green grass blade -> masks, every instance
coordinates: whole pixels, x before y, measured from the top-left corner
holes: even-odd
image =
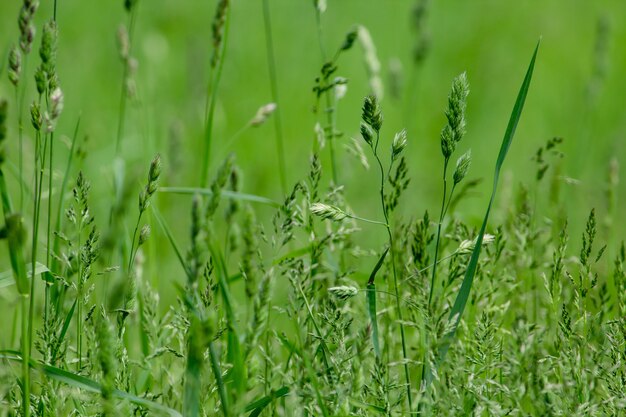
[[[95,393],[102,393],[102,388],[100,384],[90,379],[64,370],[53,366],[41,364],[31,360],[29,363],[30,368],[40,372],[49,378],[83,390]],[[114,390],[112,394],[116,397],[144,407],[162,412],[172,417],[183,417],[178,411],[150,400],[136,396],[127,392],[119,390]],[[22,359],[18,351],[4,350],[0,352],[0,358],[22,363]]]
[[[286,385],[273,392],[263,397],[248,404],[245,409],[246,412],[251,412],[250,417],[258,417],[266,406],[270,404],[276,399],[286,396],[290,391]]]
[[[281,206],[279,203],[265,197],[255,195],[236,192],[227,190],[223,190],[220,195],[225,198],[236,200],[245,201],[267,205],[277,208]],[[186,194],[195,195],[193,194],[209,195],[213,194],[211,190],[207,188],[187,187],[160,187],[157,192],[176,194]]]
[[[13,278],[13,270],[8,270],[0,273],[0,288],[4,288],[15,284],[15,280]],[[35,269],[35,275],[39,275],[45,272],[49,271],[47,267],[37,261]],[[31,268],[31,264],[25,265],[26,273],[27,276],[30,276],[32,266]]]
[[[454,339],[458,325],[462,316],[469,297],[473,281],[477,268],[483,240],[491,208],[494,201],[501,169],[514,136],[524,105],[530,85],[534,68],[535,62],[539,47],[539,42],[538,42],[533,54],[525,77],[519,92],[504,136],[496,163],[492,193],[478,237],[460,289],[458,293],[454,304],[450,312],[449,320],[452,324],[451,330],[445,335],[439,348],[438,363],[443,362],[450,346]],[[428,374],[429,383],[432,379],[432,374]]]
[[[173,249],[181,266],[184,270],[186,275],[189,277],[189,272],[187,268],[185,260],[179,247],[174,238],[172,233],[167,224],[154,204],[150,206],[157,222],[165,234]]]
[[[238,397],[240,397],[245,393],[247,377],[243,353],[240,342],[239,333],[236,326],[237,320],[228,283],[228,275],[223,254],[219,246],[215,244],[211,244],[209,249],[212,257],[216,265],[216,272],[218,279],[218,283],[224,304],[227,321],[227,343],[228,345],[227,358],[232,367],[228,375],[232,381],[232,385]]]
[[[229,405],[227,393],[225,385],[222,377],[222,373],[217,353],[214,345],[211,341],[209,344],[209,354],[211,366],[213,372],[215,377],[224,417],[229,417]]]
[[[366,299],[369,317],[371,322],[372,330],[372,340],[375,353],[378,358],[381,358],[381,353],[379,341],[379,332],[377,320],[376,292],[376,288],[374,282],[376,274],[380,269],[389,250],[389,247],[382,254],[370,275],[367,286],[366,295]]]
[[[78,298],[74,300],[74,302],[70,310],[66,316],[65,320],[57,341],[54,346],[51,357],[52,357],[52,361],[55,361],[58,350],[61,346],[69,328],[75,309],[77,304]]]

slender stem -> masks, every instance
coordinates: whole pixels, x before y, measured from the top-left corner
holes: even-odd
[[[35,142],[34,162],[35,172],[34,206],[32,239],[30,295],[28,302],[28,310],[23,306],[24,321],[22,330],[26,332],[23,336],[23,344],[24,362],[28,365],[30,361],[33,336],[34,320],[35,288],[35,274],[37,254],[39,223],[42,183],[42,179],[45,161],[46,141],[44,139],[43,149],[43,153],[41,147],[41,134],[37,131]],[[24,379],[24,416],[30,416],[30,374],[27,372]],[[42,153],[44,156],[43,160],[39,160]]]
[[[127,271],[128,271],[129,275],[130,273],[134,260],[136,254],[136,250],[134,250],[136,240],[143,212],[144,211],[140,211],[135,228],[133,233],[133,237],[131,245],[130,252],[128,267]]]
[[[69,175],[74,155],[78,132],[80,125],[80,119],[79,117],[75,127],[67,162],[65,166],[65,171],[59,192],[59,202],[57,208],[55,224],[55,232],[60,232],[61,228],[61,216],[64,205],[65,190],[66,190],[69,179]],[[59,239],[55,239],[53,245],[53,254],[58,253]],[[56,261],[54,256],[52,260],[56,267]]]
[[[26,417],[30,417],[30,367],[29,369],[30,356],[29,347],[30,343],[28,331],[29,297],[27,295],[21,296],[22,314],[22,338],[21,342],[22,358],[23,409],[23,415]]]
[[[333,182],[336,186],[338,183],[338,172],[334,146],[335,132],[335,122],[334,111],[335,111],[331,96],[333,89],[327,89],[323,92],[326,102],[326,107],[324,111],[326,113],[327,125],[324,130],[326,139],[328,143],[331,162],[331,174]],[[324,45],[320,11],[316,7],[316,23],[320,50],[323,62],[327,62],[327,53]],[[338,57],[337,53],[333,59],[334,62]],[[327,83],[329,79],[325,78],[323,82]]]
[[[82,274],[82,266],[81,245],[82,223],[82,216],[79,216],[78,227],[78,271],[77,294],[77,318],[76,322],[77,328],[77,342],[78,364],[77,372],[80,373],[82,366],[82,303],[83,305],[82,296],[83,289]]]
[[[127,80],[129,73],[129,67],[128,62],[124,62],[121,93],[120,98],[116,144],[115,155],[119,157],[121,150],[121,142],[124,131],[126,114],[128,92],[127,87]],[[129,45],[128,56],[129,58],[132,50],[134,29],[136,20],[136,13],[137,7],[133,7],[129,15]]]
[[[24,201],[23,162],[23,111],[28,77],[24,77],[22,84],[22,89],[21,94],[19,94],[17,85],[15,90],[16,96],[16,100],[18,107],[18,130],[19,152],[19,163],[20,193],[19,212],[23,212]],[[28,54],[24,54],[23,67],[23,74],[27,74],[28,62]]]
[[[201,187],[206,189],[208,182],[210,167],[211,147],[215,108],[217,99],[217,93],[225,59],[226,47],[228,39],[230,18],[230,7],[226,12],[223,37],[219,58],[215,71],[214,76],[210,76],[208,90],[209,94],[207,102],[207,107],[205,135],[205,146],[201,174]]]
[[[361,217],[349,214],[345,214],[347,215],[347,217],[357,220],[362,221],[373,224],[382,225],[386,227],[390,226],[388,224],[388,223],[376,221],[374,220],[368,219]]]
[[[48,201],[47,224],[46,260],[46,266],[50,269],[51,263],[51,247],[52,225],[52,196],[53,174],[53,166],[54,132],[50,132],[50,139],[48,171],[49,178],[48,185]],[[49,295],[49,285],[47,281],[45,283],[45,291],[44,322],[47,322],[48,315]]]
[[[57,19],[57,0],[54,0],[53,17],[53,19],[56,23]]]
[[[277,153],[279,165],[279,170],[281,185],[282,194],[287,194],[287,173],[285,159],[281,113],[281,107],[279,101],[276,67],[272,33],[271,26],[271,18],[269,6],[269,0],[263,0],[263,9],[268,66],[270,81],[270,85],[272,100],[277,106],[273,116],[275,127]]]
[[[374,155],[379,167],[381,180],[380,191],[380,199],[387,230],[391,259],[396,305],[401,335],[401,339],[406,385],[407,398],[409,409],[409,414],[413,408],[412,401],[410,374],[408,366],[408,358],[406,344],[406,339],[404,327],[397,279],[396,262],[396,255],[394,245],[393,235],[389,223],[389,215],[384,196],[385,172],[381,161],[376,151],[379,140],[379,132],[377,132],[376,143],[374,148]]]
[[[441,208],[439,220],[435,245],[434,264],[435,265],[432,270],[431,283],[428,304],[429,310],[431,305],[435,286],[437,269],[436,267],[438,258],[440,241],[441,231],[443,220],[444,214],[446,209],[447,185],[447,179],[446,177],[449,158],[445,158],[444,164],[443,177],[443,191]]]

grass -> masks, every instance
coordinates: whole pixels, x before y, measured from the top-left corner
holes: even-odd
[[[500,65],[491,59],[459,60],[429,80],[428,61],[463,47],[428,42],[430,18],[436,19],[443,6],[419,0],[414,5],[412,48],[378,34],[385,12],[352,27],[334,13],[359,5],[327,4],[321,0],[302,6],[264,1],[249,20],[244,13],[257,7],[221,0],[191,14],[176,9],[193,22],[193,14],[213,16],[212,26],[192,35],[211,40],[205,67],[194,51],[187,74],[199,93],[173,103],[172,86],[161,81],[154,97],[148,79],[159,72],[151,61],[168,49],[153,27],[155,10],[136,0],[119,1],[117,18],[129,20],[128,34],[119,31],[122,97],[99,87],[104,72],[87,72],[93,84],[84,97],[103,104],[100,114],[74,98],[82,70],[61,60],[75,35],[69,0],[40,7],[27,0],[17,5],[21,25],[1,38],[6,44],[8,80],[0,81],[0,197],[2,204],[0,295],[6,319],[0,345],[0,416],[290,416],[623,415],[626,352],[626,252],[617,218],[620,209],[619,152],[602,162],[593,186],[606,192],[591,192],[584,204],[571,204],[585,189],[572,190],[567,140],[553,134],[534,151],[526,152],[539,123],[531,116],[549,105],[545,77],[553,39],[535,47],[496,156],[494,135],[507,119],[495,106],[486,118],[479,113],[494,100],[476,67],[488,74]],[[612,82],[606,65],[611,24],[602,18],[592,56],[593,105],[585,105],[586,112],[602,109],[602,84]],[[403,90],[397,61],[390,82],[382,65],[396,46],[412,53],[408,87]],[[167,140],[153,139],[152,118],[162,116],[161,105],[185,127]],[[266,34],[249,53],[263,65],[240,66],[246,35],[257,32]],[[308,66],[293,89],[290,70],[300,65],[283,58],[295,44]],[[521,79],[530,40],[523,53],[506,55],[515,65],[505,78]],[[302,12],[301,34],[285,36],[291,6]],[[441,132],[422,128],[410,111],[430,112]],[[514,93],[506,80],[494,77],[499,101],[510,102]],[[482,166],[496,162],[492,186],[485,195],[479,179],[493,175]],[[245,91],[233,85],[233,74],[245,74]],[[623,134],[625,125],[608,117],[613,131]],[[586,119],[585,137],[602,123]],[[464,10],[447,10],[454,26]],[[517,169],[524,159],[531,165],[531,176]],[[307,94],[310,111],[298,105],[301,94]],[[300,36],[316,45],[303,53]],[[23,124],[25,104],[30,103],[30,124]],[[96,126],[106,124],[106,144]],[[505,28],[496,40],[508,46]],[[453,85],[441,112],[449,78]],[[163,63],[175,72],[177,61]],[[362,57],[351,49],[359,43]]]

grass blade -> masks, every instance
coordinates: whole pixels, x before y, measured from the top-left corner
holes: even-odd
[[[15,280],[13,278],[13,270],[8,270],[0,273],[0,288],[4,288],[15,284]],[[35,275],[39,275],[45,272],[49,272],[48,268],[44,265],[38,262],[37,261],[35,269]],[[27,277],[31,274],[31,265],[25,265]]]
[[[53,366],[41,364],[31,360],[29,363],[30,368],[40,372],[52,379],[83,390],[95,393],[102,393],[102,388],[100,384],[90,379],[64,370]],[[147,408],[160,411],[172,417],[183,417],[178,411],[150,400],[136,396],[127,392],[119,390],[114,390],[112,394],[116,397]],[[0,358],[22,363],[22,359],[18,351],[4,350],[0,352]]]
[[[484,235],[490,212],[495,197],[501,168],[513,139],[515,131],[519,121],[530,85],[540,41],[538,42],[533,54],[527,71],[516,100],[501,146],[496,163],[492,193],[489,202],[482,225],[465,274],[462,284],[450,313],[449,320],[451,324],[451,330],[445,335],[442,343],[439,348],[438,363],[443,362],[450,346],[454,339],[458,325],[462,316],[469,297],[474,277],[476,272]],[[432,382],[432,375],[429,371],[428,382]]]
[[[388,247],[383,253],[371,273],[367,284],[366,297],[368,312],[372,327],[372,340],[375,353],[378,358],[381,359],[381,353],[379,341],[379,333],[377,319],[376,292],[376,288],[374,282],[376,274],[380,269],[389,250]]]
[[[245,411],[251,413],[248,417],[258,417],[266,406],[276,399],[286,396],[290,391],[287,386],[284,386],[275,391],[272,391],[267,395],[259,399],[252,402],[246,406]]]
[[[179,247],[174,238],[172,233],[167,224],[154,204],[151,204],[150,206],[157,222],[165,234],[167,238],[175,252],[175,253],[180,264],[184,270],[186,275],[189,277],[189,272],[186,265],[182,252]]]
[[[268,205],[275,208],[282,206],[279,203],[265,197],[249,194],[242,193],[226,190],[222,190],[220,196],[225,198]],[[212,195],[213,193],[210,189],[206,188],[188,187],[160,187],[157,192],[176,194],[188,194],[192,195],[196,194],[207,195]]]

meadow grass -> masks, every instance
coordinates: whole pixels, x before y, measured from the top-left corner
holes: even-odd
[[[280,96],[280,59],[270,13],[276,9],[266,0],[262,3],[270,99],[230,140],[218,140],[222,76],[238,29],[230,0],[217,0],[211,26],[212,41],[204,108],[199,104],[199,149],[188,155],[191,185],[172,185],[167,156],[137,144],[127,121],[130,101],[138,114],[148,106],[136,95],[134,45],[141,36],[136,20],[143,2],[126,0],[122,5],[130,26],[117,33],[123,68],[116,132],[110,137],[115,159],[108,177],[113,190],[96,190],[86,172],[82,116],[73,125],[65,149],[61,144],[65,97],[61,82],[71,83],[73,74],[58,74],[57,49],[62,52],[64,27],[56,18],[64,13],[64,2],[55,3],[37,38],[37,0],[24,0],[20,6],[17,44],[8,51],[7,80],[16,100],[0,98],[0,193],[6,266],[0,274],[0,294],[14,318],[6,320],[0,355],[0,416],[225,416],[590,415],[623,415],[626,408],[626,250],[617,233],[603,233],[602,209],[589,207],[583,219],[568,213],[559,158],[562,139],[553,137],[534,154],[536,173],[526,184],[512,185],[503,173],[504,162],[521,155],[510,151],[528,97],[535,68],[541,62],[536,45],[520,87],[495,162],[491,193],[478,199],[487,206],[478,222],[463,212],[479,180],[470,177],[471,151],[462,152],[450,174],[456,148],[464,145],[473,122],[468,73],[455,76],[444,111],[445,121],[437,140],[443,157],[441,173],[431,175],[442,189],[436,219],[414,195],[424,182],[412,180],[410,164],[420,165],[420,155],[413,151],[419,139],[388,122],[396,109],[384,99],[380,62],[370,31],[362,25],[352,27],[332,55],[326,49],[327,1],[315,0],[309,14],[315,23],[322,61],[311,95],[316,122],[308,163],[301,171],[287,171],[287,138],[282,110],[290,104],[290,94]],[[260,127],[273,117],[278,200],[247,191],[237,153],[226,153],[249,127]],[[360,58],[347,54],[357,42],[362,46],[368,94],[359,108],[336,111],[352,81],[336,75],[341,61]],[[430,3],[418,0],[415,7],[416,42],[412,78],[429,50],[424,20]],[[612,158],[605,196],[609,222],[618,218],[619,161]],[[353,172],[360,172],[371,207],[351,203]],[[338,127],[348,111],[361,116],[350,129],[361,134],[350,144]],[[139,146],[143,175],[137,176],[128,149]],[[26,56],[37,43],[40,63],[28,71]],[[599,29],[598,60],[602,60],[607,33]],[[572,243],[572,224],[582,225],[580,245]],[[351,164],[342,151],[349,147],[363,165]],[[30,127],[23,126],[25,101],[30,100]],[[495,206],[508,191],[510,207]],[[596,62],[596,84],[603,78],[602,66]],[[511,77],[522,79],[522,60]],[[410,96],[404,100],[410,110],[416,103]],[[189,226],[182,233],[179,218]],[[505,122],[495,119],[490,130]]]

